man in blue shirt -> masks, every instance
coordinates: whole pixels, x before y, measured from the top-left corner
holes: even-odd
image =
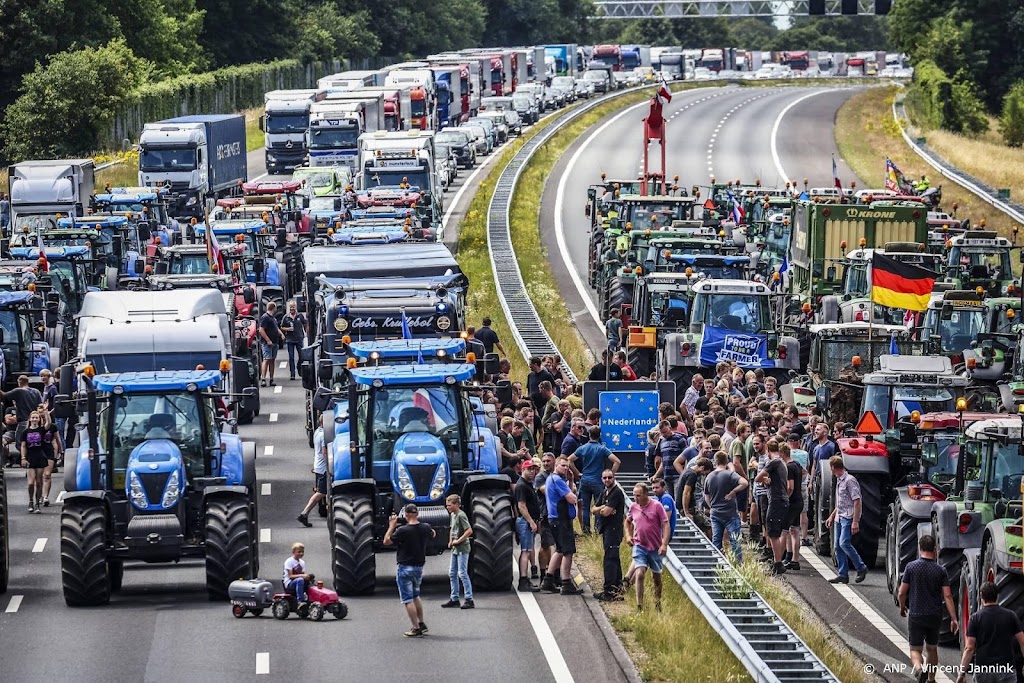
[[[654,497],[658,499],[664,508],[670,524],[670,540],[674,537],[677,521],[677,508],[674,498],[667,490],[665,480],[659,478],[652,481],[652,489]]]
[[[601,441],[601,426],[594,425],[589,428],[589,442],[578,448],[569,458],[569,462],[581,472],[580,490],[581,508],[581,525],[584,533],[591,534],[591,522],[590,509],[593,502],[600,495],[604,489],[601,477],[606,467],[606,461],[611,463],[610,468],[613,473],[617,472],[621,463],[618,457],[613,454]]]
[[[575,595],[581,593],[572,581],[571,574],[572,558],[576,551],[572,522],[576,515],[577,498],[572,486],[567,481],[572,475],[568,458],[561,457],[556,460],[555,472],[548,476],[544,484],[548,521],[554,537],[556,552],[552,554],[546,573],[540,588],[549,593],[560,592],[564,595]],[[555,586],[556,571],[561,578],[561,587]]]
[[[657,425],[662,436],[658,444],[655,455],[655,478],[663,478],[669,491],[674,491],[676,481],[680,475],[674,464],[676,459],[686,449],[686,438],[682,435],[674,432],[668,420],[663,420]]]

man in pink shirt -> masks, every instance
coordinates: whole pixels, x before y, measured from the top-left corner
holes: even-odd
[[[656,610],[661,611],[662,582],[661,578],[663,559],[668,547],[670,527],[664,508],[658,500],[650,497],[647,485],[639,482],[634,488],[634,500],[629,509],[625,522],[625,540],[632,548],[633,567],[629,579],[636,581],[637,610],[642,612],[645,576],[648,569],[652,572],[654,584]]]

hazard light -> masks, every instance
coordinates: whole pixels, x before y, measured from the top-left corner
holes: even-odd
[[[968,513],[960,513],[958,520],[958,529],[959,533],[963,534],[967,533],[970,528],[972,520],[972,515]]]
[[[966,410],[968,406],[967,405],[967,400],[963,397],[961,397],[956,400],[956,410],[961,412]]]
[[[908,495],[912,500],[929,501],[941,501],[946,499],[945,494],[940,490],[928,484],[920,484],[918,485],[912,485],[908,487]]]

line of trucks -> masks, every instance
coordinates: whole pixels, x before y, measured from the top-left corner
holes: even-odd
[[[1024,460],[1024,369],[1021,278],[1022,246],[1011,239],[940,209],[941,192],[895,193],[884,190],[799,187],[772,188],[738,180],[658,194],[643,179],[602,178],[588,189],[585,211],[591,222],[589,278],[604,317],[617,308],[628,331],[627,356],[636,374],[674,382],[681,392],[698,373],[713,378],[716,364],[725,360],[779,379],[781,399],[800,411],[849,425],[835,448],[860,483],[863,497],[860,532],[853,542],[869,567],[884,563],[888,587],[895,597],[903,570],[917,555],[917,540],[926,533],[936,537],[939,561],[947,570],[962,623],[980,606],[978,591],[986,580],[996,584],[1001,604],[1024,616],[1024,521],[1022,515]],[[875,253],[934,272],[935,285],[926,311],[909,311],[871,304],[872,259]],[[817,553],[832,555],[832,540],[826,521],[835,508],[835,484],[826,466],[811,468],[809,525]],[[955,641],[946,619],[942,639]]]

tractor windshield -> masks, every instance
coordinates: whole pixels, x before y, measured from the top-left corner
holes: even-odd
[[[180,448],[189,476],[204,476],[204,445],[203,432],[212,428],[211,417],[197,394],[184,392],[167,394],[126,394],[115,396],[102,415],[100,421],[99,440],[112,455],[112,464],[114,471],[114,489],[123,489],[125,473],[130,455],[137,446],[147,440],[165,439],[173,442]]]
[[[949,486],[955,478],[957,463],[961,449],[959,436],[955,434],[941,434],[936,436],[934,440],[936,448],[937,460],[936,464],[927,467],[925,474],[925,481],[941,488]]]
[[[984,276],[979,273],[980,277],[997,276],[997,279],[1006,279],[1011,278],[1013,272],[1008,249],[1001,249],[997,247],[967,247],[953,246],[950,250],[948,263],[953,267],[967,268],[972,272],[975,268],[984,269]]]
[[[1013,327],[1017,324],[1021,311],[1016,310],[1012,307],[1003,308],[999,307],[992,311],[991,329],[989,331],[994,333],[1011,334],[1014,332]]]
[[[769,298],[765,296],[738,294],[698,295],[695,300],[694,319],[711,326],[723,328],[734,331],[750,333],[758,333],[771,328],[771,322],[769,308]]]
[[[456,388],[448,385],[426,387],[400,387],[378,390],[373,394],[371,403],[370,428],[372,435],[372,457],[375,462],[390,461],[394,443],[405,432],[426,432],[436,436],[447,445],[449,454],[455,455],[459,453],[460,432],[468,433],[468,423],[460,429],[459,422],[466,419],[466,414],[459,406],[460,397]]]
[[[1021,481],[1024,470],[1024,456],[1018,443],[992,443],[991,448],[995,451],[992,458],[985,458],[985,466],[987,471],[984,475],[987,491],[999,490],[1004,500],[1021,500]]]
[[[675,289],[666,291],[654,291],[651,296],[651,324],[656,327],[676,328],[687,325],[691,304],[689,291]]]
[[[865,260],[864,262],[854,262],[849,264],[844,271],[843,278],[843,293],[855,297],[866,296],[870,288],[868,281],[868,265]]]
[[[985,331],[984,311],[980,309],[963,309],[953,310],[944,308],[938,328],[942,353],[960,353],[971,347],[971,342],[975,340],[978,334]]]
[[[920,413],[954,411],[954,396],[947,388],[905,385],[897,386],[890,384],[871,384],[864,387],[863,412],[872,410],[884,429],[888,428],[899,419],[909,417],[914,410]]]
[[[173,255],[170,263],[169,274],[182,275],[195,275],[208,274],[211,272],[210,265],[207,254],[203,253],[182,253]]]

